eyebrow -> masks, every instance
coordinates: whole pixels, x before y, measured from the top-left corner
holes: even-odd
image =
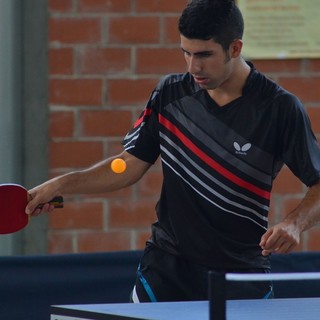
[[[202,51],[196,52],[192,55],[198,56],[197,55],[199,56],[200,55],[212,54],[215,52],[212,50],[205,50],[207,51]],[[191,54],[190,53],[190,52],[181,47],[182,52],[187,53]]]

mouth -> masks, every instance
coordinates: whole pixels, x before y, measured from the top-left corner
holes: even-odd
[[[204,85],[208,84],[209,80],[209,78],[204,77],[200,77],[194,76],[194,79],[196,83],[200,85]]]

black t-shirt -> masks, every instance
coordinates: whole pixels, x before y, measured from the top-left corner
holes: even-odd
[[[320,149],[310,127],[309,120],[300,101],[294,96],[252,68],[241,97],[222,107],[218,106],[209,96],[207,91],[197,86],[189,73],[168,75],[158,85],[141,115],[123,141],[126,151],[146,162],[153,163],[161,156],[163,172],[163,186],[156,210],[158,221],[153,225],[151,241],[162,249],[190,260],[213,268],[270,268],[269,258],[261,256],[260,239],[267,229],[270,198],[273,180],[285,163],[302,182],[309,186],[316,182],[320,176]]]

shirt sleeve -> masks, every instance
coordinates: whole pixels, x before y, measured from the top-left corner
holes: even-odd
[[[312,130],[309,118],[301,102],[294,95],[289,95],[289,99],[283,105],[281,113],[280,111],[281,125],[279,138],[281,146],[281,157],[283,161],[290,169],[305,185],[310,186],[320,180],[320,148],[316,138]]]
[[[156,161],[159,156],[160,152],[159,131],[159,126],[157,113],[156,107],[158,102],[157,101],[158,91],[154,90],[145,108],[140,115],[136,121],[133,126],[124,138],[122,142],[125,150],[136,157],[144,161],[152,164]]]

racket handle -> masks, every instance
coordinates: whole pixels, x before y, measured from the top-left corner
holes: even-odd
[[[51,201],[50,199],[49,204],[54,205],[55,208],[63,208],[63,197],[61,196],[56,196],[58,197],[54,197]],[[41,209],[43,206],[43,204],[40,204],[36,207]]]

